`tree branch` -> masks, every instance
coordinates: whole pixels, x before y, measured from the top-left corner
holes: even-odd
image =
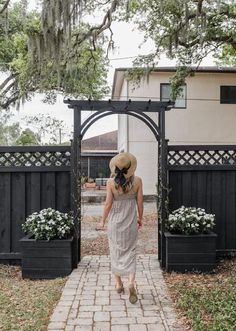
[[[236,13],[231,11],[230,13],[229,8],[228,6],[227,10],[221,10],[220,13],[221,15],[225,15],[229,18],[236,18]]]
[[[15,103],[19,98],[19,96],[18,91],[14,94],[12,95],[14,96],[9,97],[6,101],[2,103],[0,101],[0,110],[1,108],[3,109],[7,109],[10,105]]]
[[[201,15],[202,13],[202,8],[203,0],[198,0],[198,2],[197,9],[199,14]]]
[[[12,89],[10,88],[13,88],[16,83],[14,80],[13,82],[6,87],[2,92],[0,95],[4,96],[5,95]]]
[[[3,6],[0,10],[0,15],[4,13],[4,12],[7,8],[10,2],[10,0],[6,0],[5,4]]]
[[[192,47],[196,45],[197,44],[199,44],[199,39],[196,39],[188,43],[185,42],[178,38],[178,44],[181,46],[185,47],[187,49]]]
[[[4,89],[7,84],[13,79],[19,75],[15,73],[13,73],[5,79],[1,84],[0,87],[0,91]]]
[[[211,41],[219,43],[223,43],[231,45],[235,50],[236,48],[236,40],[231,36],[222,36],[218,37],[216,36],[212,36],[211,39]]]
[[[99,35],[105,30],[109,28],[110,28],[112,21],[112,14],[117,8],[119,4],[119,0],[113,0],[110,7],[106,13],[101,24],[97,26],[92,27],[89,31],[81,35],[81,33],[76,34],[75,32],[74,35],[75,37],[76,35],[76,43],[74,44],[78,45],[80,44],[91,37],[92,37],[94,41],[97,37]]]
[[[12,82],[9,86],[8,85],[5,91],[4,91],[2,95],[0,95],[0,109],[6,109],[11,105],[13,104],[18,100],[22,99],[25,94],[22,93],[19,88],[12,91],[12,94],[8,97],[6,97],[6,93],[10,91],[10,85],[11,85],[12,88],[16,82]],[[33,93],[38,89],[32,85],[33,83],[32,81],[28,86],[27,93]],[[2,101],[1,99],[2,96]]]
[[[210,42],[219,43],[223,43],[231,45],[235,50],[236,48],[236,41],[230,36],[222,36],[218,37],[216,36],[212,36],[212,37],[207,39],[206,41]],[[199,38],[196,39],[188,43],[185,42],[178,39],[178,44],[181,46],[185,47],[187,49],[192,47],[199,43]]]

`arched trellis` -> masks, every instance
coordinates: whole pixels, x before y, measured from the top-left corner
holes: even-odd
[[[127,116],[127,111],[117,111],[113,110],[115,111],[101,112],[103,113],[97,112],[89,117],[83,124],[81,127],[81,136],[83,137],[86,132],[91,126],[93,124],[100,119],[114,114],[126,114]],[[153,120],[145,114],[138,114],[134,112],[129,111],[128,115],[131,116],[135,117],[139,119],[145,123],[150,129],[153,133],[157,141],[159,140],[159,128]]]
[[[135,117],[147,125],[154,135],[158,144],[158,181],[157,185],[158,209],[158,257],[162,267],[165,267],[165,246],[164,235],[166,214],[167,186],[167,141],[165,137],[165,111],[171,109],[174,104],[170,102],[144,101],[110,101],[99,101],[69,100],[64,101],[68,106],[74,110],[74,135],[72,145],[71,162],[72,198],[72,202],[75,225],[75,238],[73,252],[73,266],[75,269],[81,258],[81,171],[81,141],[84,135],[93,124],[100,119],[115,114],[123,114]],[[82,111],[95,111],[82,124],[81,117]],[[158,124],[146,113],[158,112]]]

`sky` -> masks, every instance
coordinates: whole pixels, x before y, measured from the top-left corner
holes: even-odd
[[[112,90],[113,79],[115,68],[124,67],[131,67],[133,59],[139,54],[144,54],[153,49],[153,44],[150,40],[140,48],[143,41],[143,35],[130,24],[122,22],[113,22],[112,26],[113,36],[115,43],[115,50],[109,54],[110,64],[108,75],[108,84]],[[16,116],[16,120],[20,120],[27,115],[35,115],[40,113],[47,114],[60,120],[65,121],[66,125],[65,132],[69,132],[70,136],[72,132],[73,116],[73,111],[64,104],[62,96],[59,96],[55,105],[49,105],[41,102],[43,96],[36,95],[31,102],[27,102],[22,106],[18,112],[15,112]],[[117,129],[117,115],[112,116],[100,120],[93,124],[87,132],[84,138],[87,138]],[[158,64],[161,66],[175,65],[174,63],[163,57]],[[38,0],[28,0],[29,4],[29,9],[34,9]],[[90,114],[87,112],[83,116],[84,119]],[[205,64],[212,64],[211,59],[210,62]]]

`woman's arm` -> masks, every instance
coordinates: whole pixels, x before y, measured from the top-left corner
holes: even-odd
[[[137,200],[138,214],[138,222],[140,228],[142,226],[143,212],[143,196],[142,181],[140,177],[138,180]]]
[[[104,229],[105,223],[106,220],[111,209],[113,201],[112,185],[112,181],[110,180],[107,181],[106,190],[106,200],[104,206],[102,218],[100,223],[101,229]]]

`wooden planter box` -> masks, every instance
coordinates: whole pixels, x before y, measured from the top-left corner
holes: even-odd
[[[85,188],[96,188],[96,183],[95,182],[91,183],[87,183],[87,181],[84,185]]]
[[[59,277],[63,277],[69,275],[73,269],[72,262],[72,249],[73,237],[69,239],[55,240],[37,240],[30,238],[30,235],[27,235],[20,240],[21,245],[22,257],[22,278],[41,279],[51,279]]]
[[[196,271],[199,272],[212,272],[216,265],[216,241],[217,235],[214,233],[209,234],[193,235],[177,235],[166,232],[164,233],[166,240],[166,270],[169,272],[173,271],[180,272]]]

